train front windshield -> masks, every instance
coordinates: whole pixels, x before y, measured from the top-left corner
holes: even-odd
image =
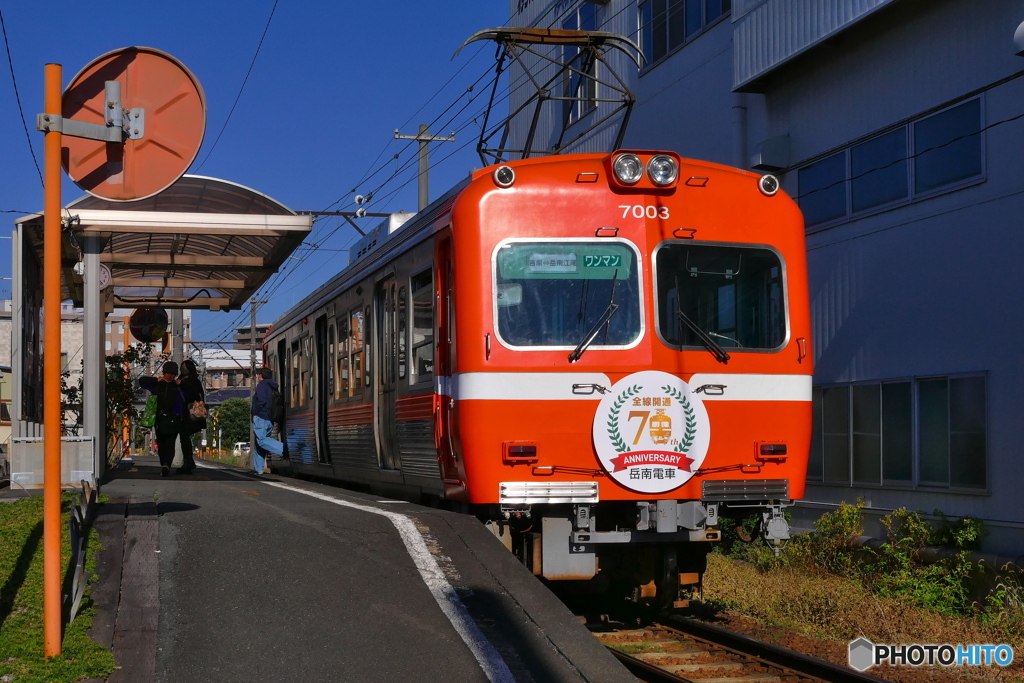
[[[559,241],[506,243],[498,249],[495,266],[495,293],[499,336],[507,345],[522,347],[575,347],[597,329],[591,348],[627,346],[637,340],[641,332],[641,306],[636,253],[626,243],[607,240],[599,242]]]
[[[782,261],[774,250],[762,247],[684,243],[666,243],[658,249],[655,260],[659,334],[671,346],[702,348],[703,344],[695,326],[707,334],[722,348],[764,351],[778,349],[785,341],[787,332]]]

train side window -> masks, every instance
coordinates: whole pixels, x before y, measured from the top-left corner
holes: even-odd
[[[407,362],[406,358],[407,354],[407,290],[404,286],[398,289],[397,316],[397,336],[398,372],[399,379],[405,379],[407,374]]]
[[[341,398],[346,398],[349,394],[348,356],[350,346],[349,342],[348,321],[347,317],[338,321],[338,343],[336,361],[337,370],[336,397]]]
[[[372,383],[372,364],[371,351],[372,345],[368,343],[364,343],[365,361],[363,366],[364,372],[364,387],[369,387]],[[371,308],[368,306],[364,308],[363,319],[368,326],[371,319]],[[368,328],[367,333],[373,333]]]
[[[303,341],[303,346],[304,352],[303,359],[302,378],[304,393],[303,405],[305,402],[305,398],[312,399],[313,395],[314,384],[311,380],[311,373],[314,363],[313,352],[312,350],[313,340],[311,336],[307,336]]]
[[[328,386],[327,388],[328,396],[333,397],[335,393],[335,327],[333,323],[328,327],[328,346],[326,362],[327,364]]]
[[[299,344],[297,341],[292,344],[291,354],[291,386],[290,401],[291,407],[296,407],[299,403]]]
[[[349,389],[349,396],[353,396],[362,385],[363,372],[363,314],[358,308],[350,312],[350,333],[349,337],[350,353],[350,371],[351,383]]]
[[[291,384],[290,377],[291,351],[283,344],[282,344],[283,368],[280,379],[280,389],[285,400],[290,401],[291,394],[290,391]]]
[[[434,371],[434,341],[433,336],[435,312],[433,306],[434,299],[432,269],[427,269],[411,278],[410,286],[412,293],[412,306],[411,373],[410,384],[432,379]]]

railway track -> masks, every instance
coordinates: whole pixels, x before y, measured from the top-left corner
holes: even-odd
[[[882,679],[872,676],[685,618],[671,617],[644,628],[595,631],[594,635],[640,680],[650,683],[676,682],[717,683],[887,683]]]

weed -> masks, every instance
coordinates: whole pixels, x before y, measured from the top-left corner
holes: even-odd
[[[968,517],[951,520],[936,510],[936,522],[930,523],[921,513],[901,508],[879,520],[885,531],[885,540],[867,547],[861,546],[863,501],[843,505],[815,521],[815,532],[795,536],[776,557],[771,547],[759,540],[744,544],[732,530],[737,520],[722,520],[724,542],[720,550],[708,559],[716,565],[705,575],[705,596],[723,605],[776,625],[791,626],[817,637],[851,639],[863,635],[886,642],[914,637],[916,642],[1021,642],[1024,637],[1024,585],[1019,570],[1004,567],[999,570],[972,561],[970,553],[987,533],[981,521]],[[941,543],[947,547],[939,553],[935,547]],[[742,526],[753,526],[749,518]]]

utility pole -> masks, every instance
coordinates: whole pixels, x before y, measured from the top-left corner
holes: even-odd
[[[250,350],[250,405],[251,407],[254,399],[256,384],[256,312],[259,305],[268,302],[265,300],[257,300],[253,298],[248,301],[251,307]],[[254,429],[250,418],[249,445],[250,443],[250,459],[256,447]]]
[[[396,128],[394,138],[399,139],[417,140],[419,144],[418,159],[419,163],[418,204],[418,211],[421,211],[429,205],[428,179],[428,146],[430,142],[454,142],[456,138],[454,131],[447,137],[431,136],[428,131],[428,126],[420,124],[418,135],[402,135]]]

